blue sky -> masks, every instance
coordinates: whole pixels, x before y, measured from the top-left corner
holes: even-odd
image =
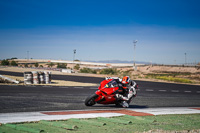
[[[26,58],[28,50],[30,58],[36,59],[54,59],[73,60],[73,49],[77,49],[76,59],[85,60],[125,60],[129,61],[133,60],[133,40],[137,40],[135,57],[137,61],[152,62],[166,64],[180,64],[185,62],[185,57],[184,53],[187,53],[187,63],[200,62],[200,1],[198,0],[139,0],[53,0],[0,0],[0,59],[15,57],[20,58]]]

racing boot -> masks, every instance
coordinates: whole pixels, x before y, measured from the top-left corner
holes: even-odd
[[[122,102],[122,107],[127,108],[129,107],[129,104],[125,101]]]

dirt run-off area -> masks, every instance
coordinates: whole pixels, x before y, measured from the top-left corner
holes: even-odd
[[[197,67],[191,66],[169,66],[159,65],[161,66],[155,65],[145,65],[143,66],[137,66],[136,70],[131,67],[115,68],[111,68],[117,70],[117,74],[113,75],[105,74],[100,74],[80,73],[80,71],[76,71],[76,73],[66,73],[58,71],[49,70],[45,70],[34,68],[11,67],[0,67],[1,72],[2,71],[8,71],[19,72],[23,73],[29,71],[51,71],[52,75],[74,75],[79,76],[100,77],[118,77],[122,78],[124,76],[129,76],[133,80],[141,80],[159,82],[181,83],[185,84],[189,84],[200,85],[200,66],[195,66]],[[49,85],[66,86],[96,86],[97,84],[82,83],[66,81],[60,81],[52,79],[52,84]],[[21,81],[23,81],[23,77],[10,77]],[[5,75],[5,76],[9,76],[8,75]],[[13,75],[9,75],[10,76],[12,76]],[[46,84],[41,84],[44,85]]]
[[[30,85],[35,85],[50,86],[48,85],[53,86],[97,86],[97,84],[89,83],[74,82],[72,81],[56,80],[52,79],[51,83],[49,84],[32,84]],[[0,70],[3,71],[18,72],[23,73],[29,71],[29,72],[34,71],[50,71],[48,70],[40,70],[28,68],[24,68],[12,67],[0,67]],[[20,81],[20,83],[16,85],[27,85],[25,84],[24,83],[24,77],[9,75],[2,75],[4,76],[15,80]],[[0,85],[8,85],[13,84],[15,83],[10,83],[10,82],[6,80],[0,79]],[[52,75],[56,74],[60,75],[64,75],[63,73],[56,71],[51,71]]]
[[[132,79],[143,80],[147,80],[159,82],[170,82],[177,83],[196,84],[200,84],[200,66],[196,67],[192,66],[155,66],[151,65],[149,66],[138,66],[136,71],[132,68],[119,68],[120,74],[124,76],[127,75],[129,75]]]

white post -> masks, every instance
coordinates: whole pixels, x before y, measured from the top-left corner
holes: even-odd
[[[136,43],[139,41],[135,40],[133,41],[134,45],[134,62],[133,67],[135,70],[135,55]]]

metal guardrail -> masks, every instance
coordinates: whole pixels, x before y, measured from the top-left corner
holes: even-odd
[[[0,78],[4,78],[2,79],[7,80],[13,83],[19,84],[19,81],[12,79],[2,75],[0,75]]]

